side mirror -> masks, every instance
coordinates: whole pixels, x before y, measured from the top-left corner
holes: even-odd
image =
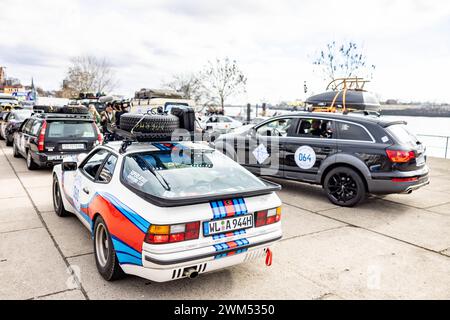
[[[62,170],[63,172],[68,171],[76,171],[78,167],[78,166],[77,162],[73,161],[62,162]]]

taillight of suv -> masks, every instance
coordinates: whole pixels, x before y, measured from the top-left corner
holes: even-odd
[[[416,158],[415,152],[414,151],[394,150],[386,149],[386,153],[390,161],[394,163],[407,163]]]
[[[38,151],[43,152],[45,148],[45,135],[47,126],[47,122],[45,120],[42,125],[42,126],[38,139]]]

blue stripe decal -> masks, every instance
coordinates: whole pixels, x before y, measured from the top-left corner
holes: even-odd
[[[142,266],[142,260],[128,254],[120,252],[116,252],[116,254],[120,264],[124,265],[127,264],[133,265]]]
[[[224,201],[211,201],[210,204],[211,208],[213,212],[213,219],[217,220],[218,219],[226,218],[227,216],[227,212],[226,207]],[[233,208],[234,213],[233,216],[239,216],[248,214],[248,211],[245,202],[244,198],[237,198],[229,200],[226,201],[231,201]]]
[[[87,214],[80,210],[78,211],[80,214],[85,220],[91,224],[92,224],[92,220],[90,218]]]
[[[237,216],[241,215],[242,212],[241,212],[238,200],[237,199],[233,199],[232,201],[235,213],[236,217]]]
[[[225,209],[223,201],[220,201],[219,204],[220,218],[225,218],[227,214]]]
[[[242,214],[247,214],[248,212],[245,202],[246,201],[242,198],[241,198],[238,200],[241,207],[242,212],[244,213]]]
[[[215,219],[219,218],[220,212],[219,214],[218,205],[216,201],[214,201],[210,203],[211,207],[213,211],[213,218]]]
[[[206,221],[203,225],[203,231],[205,236],[209,235],[210,230],[209,229],[209,223],[207,222]]]
[[[122,252],[135,257],[136,258],[141,259],[142,257],[141,253],[132,248],[122,241],[113,235],[112,236],[112,240],[114,247],[114,249],[118,252]]]

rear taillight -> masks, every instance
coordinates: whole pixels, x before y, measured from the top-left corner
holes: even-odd
[[[45,147],[44,142],[45,144],[45,135],[47,126],[47,122],[45,120],[42,125],[42,126],[38,139],[38,151],[43,152]]]
[[[415,152],[413,151],[393,150],[386,150],[386,153],[391,162],[398,163],[406,163],[413,159],[415,159]]]
[[[175,243],[185,241],[199,239],[199,234],[200,222],[196,221],[198,222],[193,222],[184,224],[170,225],[151,225],[146,236],[144,242],[151,244],[160,244]]]
[[[261,227],[267,225],[273,224],[279,222],[281,219],[281,207],[280,207],[273,209],[269,210],[259,211],[255,213],[255,226],[257,227]]]

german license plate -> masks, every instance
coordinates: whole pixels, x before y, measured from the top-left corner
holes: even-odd
[[[204,236],[211,236],[216,234],[232,232],[234,231],[251,228],[253,227],[253,215],[247,215],[243,216],[239,216],[231,218],[226,219],[207,222],[204,223]]]
[[[62,144],[62,149],[65,150],[76,150],[83,149],[85,148],[84,144]]]
[[[63,160],[67,158],[71,157],[71,155],[57,155],[53,156],[49,156],[46,158],[50,161]]]

